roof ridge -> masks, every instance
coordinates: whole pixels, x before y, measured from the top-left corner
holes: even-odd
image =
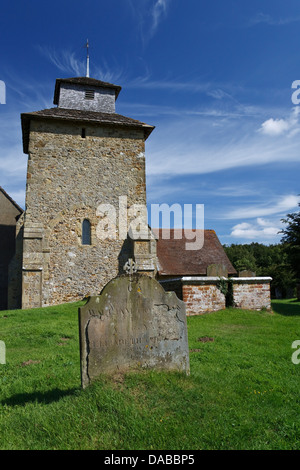
[[[29,112],[21,113],[21,116],[36,116],[49,115],[52,113],[59,115],[59,114],[63,115],[67,114],[76,116],[77,115],[82,117],[86,116],[87,118],[89,115],[97,117],[98,116],[108,116],[112,118],[122,118],[127,120],[131,122],[142,124],[148,127],[154,128],[155,126],[150,125],[138,120],[115,112],[111,113],[100,111],[81,110],[77,109],[70,108],[56,107],[50,108],[43,108],[45,109]]]
[[[62,115],[67,113],[70,114],[86,116],[90,115],[99,116],[106,116],[114,117],[119,118],[117,117],[128,119],[126,120],[131,121],[155,128],[153,126],[145,123],[139,120],[117,113],[113,112],[111,113],[100,111],[86,110],[70,108],[56,107],[52,107],[50,108],[43,108],[45,109],[35,111],[22,113],[21,116],[42,115],[43,113],[48,114],[47,112],[53,112],[59,115],[61,113]]]
[[[207,267],[213,264],[221,264],[226,266],[229,274],[235,274],[236,272],[225,251],[215,231],[210,229],[190,229],[184,234],[184,229],[153,229],[151,229],[157,239],[157,255],[159,263],[159,275],[163,276],[186,275],[207,275]],[[195,244],[192,248],[188,245],[195,243],[187,235],[193,233],[197,243],[197,234],[204,238],[199,240],[205,242],[197,249]],[[170,236],[164,237],[165,230],[168,232],[170,230]],[[180,236],[176,236],[176,230],[180,234]]]

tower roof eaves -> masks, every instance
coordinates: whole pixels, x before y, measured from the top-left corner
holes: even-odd
[[[75,122],[88,123],[94,125],[102,125],[106,126],[134,128],[141,129],[144,131],[145,139],[146,140],[154,129],[156,127],[134,119],[114,113],[101,113],[97,112],[60,108],[52,108],[30,113],[22,113],[21,117],[23,140],[23,150],[26,155],[28,153],[30,126],[30,119],[55,120],[61,120]]]

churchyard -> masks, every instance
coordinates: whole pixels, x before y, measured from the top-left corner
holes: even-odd
[[[190,374],[172,371],[142,370],[102,375],[85,389],[81,388],[78,308],[84,305],[85,301],[40,309],[0,311],[0,340],[5,343],[5,363],[0,363],[0,421],[1,449],[75,449],[135,450],[260,449],[299,449],[300,440],[299,391],[300,366],[294,342],[300,339],[300,302],[293,300],[272,301],[273,312],[228,309],[213,313],[187,318],[189,348]]]

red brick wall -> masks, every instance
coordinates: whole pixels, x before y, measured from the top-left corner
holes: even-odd
[[[246,281],[233,283],[233,295],[234,303],[235,307],[245,309],[259,310],[263,308],[271,309],[270,282],[261,282],[257,281]]]
[[[187,315],[197,315],[209,312],[220,310],[225,308],[225,297],[216,286],[215,284],[207,284],[203,285],[199,284],[200,285],[183,285],[182,288],[183,301],[186,303],[186,309]]]

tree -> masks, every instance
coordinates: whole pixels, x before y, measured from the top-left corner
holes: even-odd
[[[285,250],[288,256],[291,265],[297,277],[298,281],[300,281],[300,211],[295,213],[287,214],[287,218],[282,220],[287,226],[283,231],[282,229],[283,236],[281,240],[285,247]],[[298,205],[300,206],[300,202]]]
[[[291,265],[290,258],[287,252],[287,244],[266,245],[252,242],[251,244],[233,244],[229,246],[224,246],[225,252],[233,265],[237,271],[248,269],[255,272],[257,276],[268,276],[272,277],[271,288],[271,294],[274,298],[279,294],[284,298],[291,295],[291,291],[296,287],[296,276],[295,271]]]

